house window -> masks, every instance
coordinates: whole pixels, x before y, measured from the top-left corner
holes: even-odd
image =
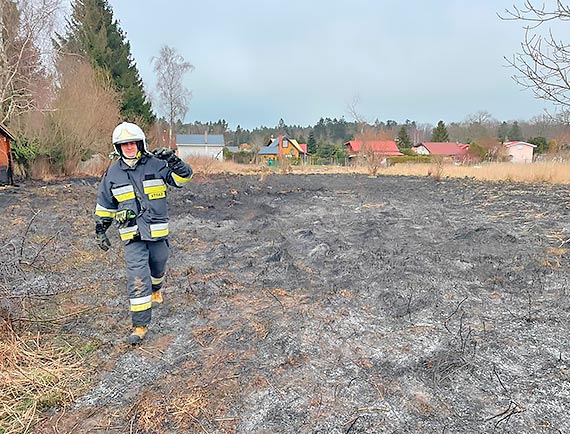
[[[284,140],[283,139],[282,146],[283,148],[287,148],[289,144],[288,141]]]
[[[517,144],[517,149],[520,150],[524,149],[523,148],[523,147],[520,143],[518,146]]]

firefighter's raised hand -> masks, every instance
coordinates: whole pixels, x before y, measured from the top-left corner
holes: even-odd
[[[153,155],[157,158],[166,161],[169,165],[177,162],[180,160],[173,150],[162,147],[161,147],[152,151]]]
[[[128,226],[129,222],[136,217],[136,213],[133,211],[129,209],[123,209],[125,210],[120,210],[116,212],[115,217],[115,222],[118,228],[123,228],[127,226]]]

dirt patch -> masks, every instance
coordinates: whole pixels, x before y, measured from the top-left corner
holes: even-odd
[[[84,180],[45,186],[31,185],[0,191],[1,225],[9,229],[2,242],[12,250],[11,258],[24,257],[27,264],[3,270],[4,289],[18,292],[31,285],[37,293],[63,300],[53,312],[62,331],[95,343],[97,349],[85,362],[93,366],[93,385],[69,407],[45,413],[35,432],[158,432],[360,433],[381,432],[565,432],[570,430],[570,356],[568,283],[570,275],[568,186],[485,183],[469,180],[435,180],[428,178],[346,175],[217,176],[199,180],[187,188],[170,192],[172,251],[164,305],[155,310],[147,342],[134,350],[123,343],[129,327],[122,249],[117,234],[112,230],[113,249],[107,254],[95,250],[91,217],[97,180]]]

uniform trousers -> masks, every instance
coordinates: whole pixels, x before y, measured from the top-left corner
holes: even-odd
[[[127,269],[127,285],[133,326],[146,326],[150,323],[152,308],[151,296],[152,292],[161,289],[164,279],[166,269],[166,265],[169,255],[169,248],[167,239],[155,241],[134,240],[125,245],[125,257]]]

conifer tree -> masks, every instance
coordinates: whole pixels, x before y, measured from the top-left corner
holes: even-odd
[[[313,131],[311,131],[309,135],[307,146],[307,151],[309,155],[315,155],[317,151],[317,143]]]
[[[499,127],[497,133],[499,140],[503,143],[506,141],[509,135],[509,127],[507,123],[508,122],[503,121]]]
[[[431,140],[433,142],[447,142],[449,141],[449,137],[447,129],[444,122],[440,120],[437,125],[433,130]]]
[[[411,138],[408,133],[406,126],[402,126],[399,131],[397,136],[398,146],[401,148],[411,148],[413,145]]]
[[[522,132],[520,127],[517,121],[514,121],[510,129],[509,128],[508,137],[509,141],[519,141],[523,140]]]
[[[145,126],[150,125],[155,119],[150,103],[145,95],[142,81],[130,51],[130,44],[114,18],[112,10],[107,0],[75,0],[72,5],[73,9],[71,17],[68,21],[65,36],[57,35],[56,45],[63,53],[71,53],[83,56],[95,67],[108,73],[112,79],[117,90],[121,96],[121,114],[124,120],[140,122]]]

